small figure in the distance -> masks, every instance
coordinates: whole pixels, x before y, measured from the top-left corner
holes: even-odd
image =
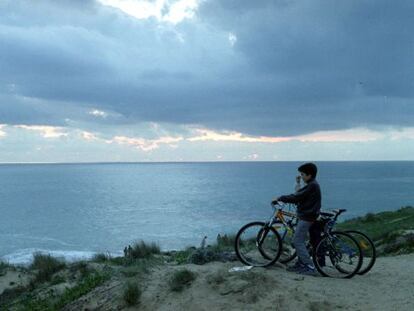
[[[200,247],[202,249],[204,249],[205,248],[207,236],[204,236],[204,237],[201,242]]]

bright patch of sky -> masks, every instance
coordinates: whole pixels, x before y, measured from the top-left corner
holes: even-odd
[[[236,44],[237,40],[237,36],[234,34],[230,32],[228,38],[231,46],[234,46]]]
[[[0,125],[0,145],[5,147],[0,149],[0,158],[5,162],[42,162],[42,158],[49,154],[53,156],[50,162],[136,161],[269,161],[280,160],[284,161],[312,159],[317,160],[332,160],[331,156],[335,154],[335,160],[353,160],[367,157],[372,160],[392,160],[398,157],[404,160],[410,160],[409,152],[414,152],[413,144],[414,140],[414,127],[398,129],[390,128],[380,131],[358,128],[349,130],[317,132],[307,135],[302,135],[287,137],[274,137],[246,135],[238,132],[219,132],[203,128],[187,127],[185,133],[166,135],[167,131],[159,124],[153,123],[147,127],[164,134],[152,137],[130,136],[109,136],[102,133],[90,132],[77,129],[47,126],[5,125]],[[12,146],[16,141],[22,144],[23,153],[15,154],[6,147]],[[410,142],[402,147],[397,147],[403,142]],[[27,160],[27,154],[31,154],[30,161]],[[384,151],[383,144],[388,146]]]
[[[180,0],[176,1],[160,0],[153,1],[137,0],[97,0],[104,5],[110,6],[119,9],[129,15],[139,19],[143,19],[153,17],[160,21],[169,22],[176,24],[184,20],[193,18],[201,0]]]

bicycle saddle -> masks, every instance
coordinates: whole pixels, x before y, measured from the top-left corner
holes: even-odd
[[[335,215],[335,213],[326,211],[324,212],[321,211],[320,214],[321,216],[328,217],[334,217]]]

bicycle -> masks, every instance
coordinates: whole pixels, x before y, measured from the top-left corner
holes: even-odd
[[[275,222],[277,225],[273,227],[278,230],[278,232],[281,236],[283,244],[283,249],[287,254],[282,253],[279,261],[283,263],[288,263],[296,257],[296,252],[291,241],[292,240],[297,222],[293,221],[297,216],[283,211],[284,206],[279,204],[281,206],[278,210],[278,218]],[[372,240],[363,232],[355,230],[344,230],[343,232],[351,234],[357,241],[363,253],[363,263],[360,269],[357,273],[361,275],[365,274],[372,269],[376,260],[376,249]],[[323,226],[329,219],[333,220],[335,225],[339,215],[346,211],[346,209],[338,209],[340,210],[326,211],[320,213],[321,216],[316,225]],[[282,216],[289,216],[294,219],[287,220]],[[313,244],[315,245],[320,241],[319,240]],[[308,249],[311,249],[310,244]],[[290,246],[286,246],[287,243]]]
[[[275,263],[280,256],[282,251],[283,245],[280,235],[273,226],[280,223],[284,224],[285,228],[294,228],[293,219],[297,219],[296,214],[294,213],[283,211],[283,208],[277,208],[271,203],[274,212],[268,222],[252,222],[245,225],[240,229],[236,236],[235,243],[235,249],[237,256],[243,263],[248,265],[265,267]],[[362,252],[360,247],[356,240],[350,235],[346,233],[333,231],[331,226],[333,222],[328,222],[330,226],[326,226],[323,236],[312,253],[323,255],[323,262],[314,255],[313,260],[318,271],[325,276],[334,276],[330,271],[325,269],[330,267],[326,265],[325,257],[328,256],[329,260],[334,266],[335,270],[341,272],[340,277],[350,278],[358,272],[362,264]],[[257,257],[261,258],[255,253],[254,259],[250,254],[255,250],[254,246],[265,261],[259,263]],[[247,234],[247,239],[241,237],[247,230],[253,228],[251,235]],[[269,232],[276,237],[277,241],[272,243],[272,238],[268,239]],[[291,257],[292,260],[296,254],[289,254],[285,260]],[[284,216],[292,217],[292,220],[286,220]],[[342,263],[348,264],[343,267],[340,264]],[[245,248],[249,255],[244,254]],[[355,266],[355,258],[358,259]],[[353,267],[350,271],[350,267]]]
[[[282,240],[279,234],[271,225],[275,215],[273,215],[269,221],[265,222],[259,221],[255,221],[247,224],[242,227],[241,228],[236,235],[234,245],[236,254],[239,260],[246,265],[260,267],[266,267],[275,263],[280,257],[282,250]]]
[[[324,276],[350,278],[359,272],[363,262],[363,253],[359,243],[352,235],[346,232],[334,231],[333,228],[335,226],[337,217],[346,210],[340,209],[333,218],[327,218],[324,222],[324,227],[322,237],[312,250],[313,259],[316,269]],[[333,265],[329,266],[329,261]],[[341,274],[337,275],[336,271],[337,271]]]

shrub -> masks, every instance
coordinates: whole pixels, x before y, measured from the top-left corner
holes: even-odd
[[[383,249],[384,254],[401,254],[413,252],[414,248],[414,235],[408,235],[406,236],[401,236],[393,241],[393,243],[390,243],[385,246],[384,251]]]
[[[71,265],[70,270],[73,273],[79,271],[81,278],[83,278],[87,276],[92,272],[96,269],[94,269],[89,267],[87,262],[82,260],[83,261],[79,261],[72,264],[74,265]]]
[[[51,284],[54,285],[62,283],[66,281],[65,277],[61,275],[57,275],[53,277],[51,281]]]
[[[401,207],[401,208],[396,211],[398,212],[405,212],[409,211],[414,208],[413,206],[405,206]]]
[[[118,257],[113,257],[110,259],[110,263],[114,264],[115,265],[126,265],[128,262],[125,257],[117,256]]]
[[[397,238],[401,236],[401,232],[397,231],[393,231],[391,232],[387,232],[382,235],[377,239],[380,240],[380,244],[387,244],[395,242],[397,239]]]
[[[129,256],[136,259],[141,258],[148,258],[152,256],[154,254],[160,254],[160,248],[154,241],[150,244],[148,244],[141,240],[142,241],[136,242],[134,243],[130,251]]]
[[[128,306],[130,306],[137,305],[141,296],[142,293],[141,290],[136,282],[128,282],[125,288],[124,287],[123,298],[124,300]]]
[[[362,221],[363,223],[374,222],[376,221],[376,215],[373,213],[368,213],[363,217]]]
[[[172,276],[169,281],[170,290],[179,292],[183,290],[185,286],[187,286],[191,284],[195,279],[197,275],[193,272],[186,269],[182,269],[184,270],[179,270],[175,272]]]
[[[233,250],[234,248],[235,239],[236,235],[226,235],[228,234],[221,235],[219,234],[216,239],[216,244],[217,245],[213,246],[219,249],[229,249]]]
[[[111,258],[110,254],[108,252],[107,254],[103,253],[97,253],[93,255],[92,260],[92,261],[97,262],[105,262],[110,260]]]
[[[0,310],[8,310],[6,307],[8,304],[17,298],[23,295],[27,292],[27,288],[25,286],[19,285],[18,286],[4,289],[4,290],[0,296]]]
[[[224,271],[216,271],[215,273],[208,275],[206,279],[208,284],[212,285],[213,286],[217,286],[225,282],[226,278],[223,276],[226,274],[222,272]]]
[[[162,253],[167,256],[168,256],[166,260],[169,262],[173,261],[177,263],[178,264],[184,264],[188,262],[188,259],[191,254],[196,250],[196,247],[192,246],[188,246],[183,250],[176,250],[166,251]]]
[[[213,261],[218,260],[218,254],[215,250],[205,249],[196,249],[196,250],[192,252],[189,256],[187,260],[187,262],[200,265]]]
[[[53,257],[49,254],[43,254],[39,252],[33,253],[33,261],[30,267],[34,269],[38,270],[36,276],[35,281],[40,282],[49,281],[52,275],[62,269],[66,266],[65,262]]]

